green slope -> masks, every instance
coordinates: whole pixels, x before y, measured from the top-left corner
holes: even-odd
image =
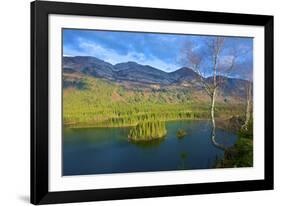
[[[117,127],[137,125],[139,122],[148,121],[162,121],[184,119],[200,119],[209,117],[208,104],[209,99],[203,94],[195,93],[190,89],[175,87],[160,88],[153,85],[149,87],[132,87],[97,78],[86,76],[75,73],[73,74],[64,74],[63,105],[63,116],[65,126],[74,127]],[[225,116],[240,113],[243,107],[239,104],[230,104],[219,100],[217,112],[218,116]]]

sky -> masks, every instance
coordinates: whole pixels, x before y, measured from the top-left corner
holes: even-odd
[[[204,56],[204,61],[202,61],[201,66],[204,76],[211,75],[212,60],[209,52],[208,42],[215,37],[211,36],[197,35],[170,34],[133,32],[106,31],[90,30],[83,30],[63,29],[63,56],[92,56],[101,59],[114,65],[118,63],[132,61],[145,65],[149,65],[166,72],[172,72],[184,66],[190,67],[190,63],[185,56],[185,45],[192,43],[192,50],[196,53]],[[252,79],[253,61],[253,38],[226,37],[224,43],[223,49],[220,54],[220,66],[225,67],[230,66],[230,60],[236,50],[235,67],[226,74],[235,78]]]

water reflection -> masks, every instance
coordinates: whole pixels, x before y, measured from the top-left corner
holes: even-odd
[[[180,153],[180,163],[178,169],[183,170],[188,169],[187,162],[186,163],[187,156],[187,152],[185,151],[181,152]]]
[[[211,168],[216,160],[223,156],[223,151],[213,145],[210,139],[211,125],[209,121],[174,121],[170,122],[166,122],[166,127],[167,133],[164,139],[158,139],[146,142],[146,141],[133,142],[128,140],[128,135],[131,128],[103,128],[81,129],[65,129],[63,143],[63,175],[103,174],[112,173],[140,172],[153,171],[162,171],[186,169],[200,169]],[[236,142],[237,136],[232,133],[217,129],[216,134],[216,141],[227,146],[231,146]],[[177,138],[177,131],[180,129],[186,130],[186,134],[184,138]]]
[[[162,139],[158,139],[147,141],[134,141],[128,140],[130,143],[136,146],[144,149],[148,148],[152,148],[159,147],[161,143],[163,143],[165,140],[165,138],[160,138]]]

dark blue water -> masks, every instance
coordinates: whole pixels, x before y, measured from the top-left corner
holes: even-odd
[[[77,175],[96,174],[119,173],[155,171],[202,169],[212,168],[217,160],[223,156],[223,151],[212,144],[211,139],[211,125],[209,121],[173,121],[171,122],[166,122],[167,136],[163,140],[144,143],[135,143],[129,142],[127,136],[130,128],[103,128],[81,129],[65,129],[63,141],[63,175]],[[218,129],[217,130],[217,142],[226,146],[232,146],[236,141],[237,135]],[[182,139],[177,139],[176,134],[179,129],[184,129],[188,134]]]

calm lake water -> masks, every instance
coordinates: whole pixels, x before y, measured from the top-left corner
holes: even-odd
[[[144,143],[135,143],[129,142],[127,136],[129,132],[130,128],[102,128],[80,129],[65,129],[63,141],[63,175],[78,175],[95,174],[118,173],[156,171],[178,170],[185,169],[203,169],[212,168],[216,160],[223,156],[223,151],[212,144],[210,135],[211,133],[211,125],[209,121],[200,121],[176,121],[166,122],[167,134],[163,140]],[[217,130],[217,142],[227,146],[233,145],[237,139],[237,135],[218,129]],[[177,139],[176,134],[179,129],[184,129],[188,134],[182,139]]]

